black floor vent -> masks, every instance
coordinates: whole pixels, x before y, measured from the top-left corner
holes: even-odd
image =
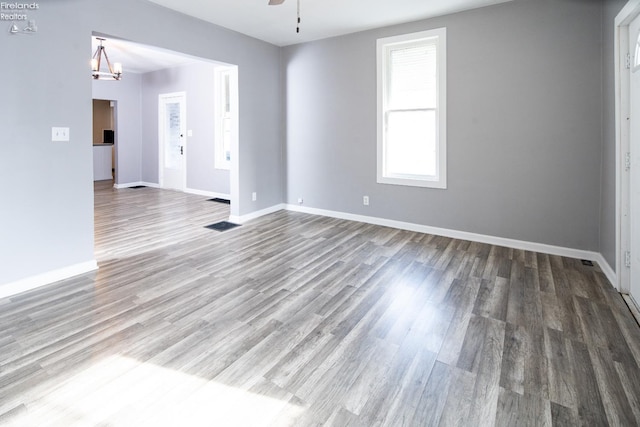
[[[212,198],[207,200],[220,203],[229,204],[230,204],[230,200],[225,199],[221,198]]]
[[[220,222],[216,223],[206,226],[205,228],[218,231],[225,231],[240,226],[240,224],[236,224],[229,222],[225,221]]]

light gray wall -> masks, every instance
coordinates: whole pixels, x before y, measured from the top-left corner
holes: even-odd
[[[439,18],[281,49],[140,0],[58,0],[42,4],[36,15],[40,32],[32,36],[0,35],[0,49],[12,66],[0,67],[0,79],[5,82],[0,110],[0,172],[4,179],[0,180],[0,285],[93,259],[93,211],[91,131],[92,84],[87,74],[91,35],[93,31],[206,58],[239,65],[240,99],[240,196],[236,206],[242,215],[280,203],[285,199],[292,204],[301,195],[308,206],[382,217],[473,232],[592,250],[601,248],[608,261],[613,262],[613,148],[611,144],[610,77],[605,70],[609,51],[602,52],[602,25],[619,5],[601,3],[566,0],[520,1]],[[449,189],[444,191],[375,184],[375,38],[442,26],[447,26],[449,49]],[[51,126],[71,127],[70,143],[51,143]],[[370,208],[361,206],[362,194],[371,196]],[[125,181],[135,180],[137,172],[134,165]],[[251,202],[252,191],[258,192],[258,202]],[[286,128],[286,157],[282,148]],[[286,160],[286,178],[281,174]]]
[[[52,5],[46,4],[32,16],[37,20],[40,34],[11,36],[6,30],[8,22],[1,22],[4,29],[0,34],[0,51],[3,57],[0,78],[3,84],[0,106],[0,240],[0,285],[54,270],[90,261],[93,257],[93,193],[91,129],[92,114],[91,81],[87,76],[87,52],[90,48],[90,32],[85,31],[86,39],[84,43],[77,36],[79,31],[68,31],[83,19],[74,13],[80,2],[61,0]],[[52,143],[51,137],[51,126],[70,127],[70,142]]]
[[[142,0],[58,0],[43,3],[34,16],[38,23],[38,34],[14,36],[5,31],[0,35],[0,50],[6,60],[0,68],[0,80],[4,82],[0,114],[0,170],[3,178],[0,182],[0,285],[93,260],[93,195],[91,125],[92,88],[88,64],[91,53],[91,35],[93,31],[239,66],[240,104],[240,195],[236,207],[242,215],[283,201],[282,177],[282,130],[280,72],[280,51],[277,47],[163,8]],[[69,144],[50,142],[52,126],[67,126],[71,128]],[[258,202],[251,202],[251,191],[259,192]]]
[[[158,95],[167,93],[186,92],[187,128],[193,131],[193,136],[187,138],[187,188],[197,190],[226,194],[230,194],[230,181],[229,170],[215,169],[215,100],[214,96],[215,84],[214,74],[216,66],[212,63],[200,63],[143,74],[142,81],[143,105],[142,171],[143,181],[158,183],[159,154],[158,149]]]
[[[193,18],[188,17],[148,2],[137,0],[132,1],[120,0],[108,3],[93,1],[89,2],[95,15],[89,20],[93,23],[93,31],[175,51],[206,59],[237,65],[239,76],[239,195],[232,209],[238,209],[237,214],[243,215],[281,203],[284,197],[282,182],[283,165],[282,158],[282,123],[280,73],[280,49],[275,46]],[[251,201],[251,192],[258,192],[258,199],[255,203]]]
[[[601,3],[566,0],[517,1],[419,22],[385,28],[284,48],[283,61],[286,68],[287,203],[295,204],[303,196],[305,206],[385,218],[438,227],[587,250],[599,250],[602,94],[601,53]],[[448,189],[443,190],[376,184],[376,38],[447,26],[448,60]],[[362,195],[370,196],[371,206],[362,206]]]
[[[606,0],[603,6],[603,62],[602,66],[603,74],[603,126],[601,196],[600,241],[600,251],[610,266],[616,269],[616,215],[615,184],[616,180],[615,137],[615,104],[614,45],[614,25],[616,16],[627,2],[626,0]]]
[[[142,137],[141,114],[141,75],[133,73],[125,73],[121,81],[94,80],[92,84],[92,95],[94,99],[104,99],[116,101],[116,175],[115,184],[135,183],[141,181],[141,141]]]

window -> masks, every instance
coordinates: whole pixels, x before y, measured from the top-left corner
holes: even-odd
[[[637,72],[640,68],[640,33],[639,33],[636,40],[636,44],[635,48],[633,64],[633,72]]]
[[[439,188],[446,188],[446,28],[381,39],[377,40],[378,86],[378,130],[377,179],[378,183]]]
[[[217,102],[216,109],[217,113],[215,147],[215,168],[229,170],[231,163],[231,133],[232,121],[231,98],[231,69],[227,68],[219,68],[216,72],[216,96]]]

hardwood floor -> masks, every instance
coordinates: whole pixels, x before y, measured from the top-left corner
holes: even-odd
[[[221,234],[203,227],[228,217],[228,205],[208,201],[203,197],[150,188],[113,190],[108,182],[96,184],[96,252],[100,267],[99,271],[0,301],[0,424],[27,426],[304,426],[609,425],[637,425],[640,421],[640,330],[623,301],[597,267],[584,266],[577,260],[281,210]]]

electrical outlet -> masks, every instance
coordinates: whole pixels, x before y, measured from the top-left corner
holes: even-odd
[[[52,127],[52,141],[56,142],[60,141],[64,141],[65,142],[70,140],[69,133],[70,135],[70,129],[67,127]]]
[[[368,206],[369,204],[369,196],[363,196],[363,205]]]
[[[301,197],[299,198],[298,199],[298,204],[301,205],[303,204],[303,198]]]
[[[256,201],[257,199],[257,194],[258,193],[254,192],[252,194],[252,201]]]

